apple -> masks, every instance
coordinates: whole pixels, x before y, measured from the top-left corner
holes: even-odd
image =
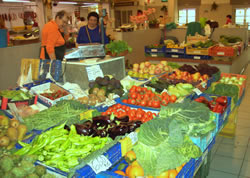
[[[196,74],[192,74],[192,78],[194,81],[198,81],[201,76],[199,72],[194,73]]]
[[[190,74],[186,71],[182,72],[181,71],[181,75],[186,77],[187,76]]]
[[[132,76],[134,72],[130,70],[128,73],[129,76]]]
[[[144,69],[145,67],[145,63],[143,61],[140,65],[140,69]]]
[[[145,74],[149,73],[149,69],[148,68],[144,68],[143,71]]]
[[[133,68],[138,69],[139,68],[139,64],[135,63],[134,65],[133,63]]]
[[[154,65],[152,65],[148,68],[151,70],[155,70],[156,66]]]
[[[157,67],[154,72],[155,72],[156,76],[157,75],[161,74],[162,71],[161,68],[159,68]]]
[[[208,80],[209,76],[207,74],[203,74],[205,75],[202,75],[202,79],[204,80]]]
[[[152,75],[154,75],[155,71],[153,70],[149,70],[149,74]]]
[[[168,66],[165,66],[164,69],[164,71],[169,72],[170,71]]]
[[[140,69],[139,72],[139,74],[144,74],[144,73],[143,69]]]
[[[145,61],[145,67],[150,67],[151,65],[151,63],[147,61],[146,63]]]
[[[163,65],[163,66],[167,66],[167,61],[162,61],[159,63]]]
[[[138,68],[133,68],[134,73],[135,72],[138,72]]]
[[[163,69],[164,67],[164,65],[162,64],[157,64],[156,68],[158,68]]]

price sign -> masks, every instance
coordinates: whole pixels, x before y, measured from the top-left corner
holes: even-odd
[[[171,49],[171,52],[178,52],[178,49]]]
[[[202,94],[202,92],[197,88],[196,88],[193,90],[198,96]]]
[[[176,55],[173,55],[170,57],[174,58],[178,58],[180,56]]]
[[[128,134],[128,136],[131,140],[133,145],[138,141],[138,137],[136,132],[130,132],[132,133]]]
[[[201,57],[199,56],[194,56],[194,59],[201,59]]]
[[[103,155],[100,156],[93,160],[88,164],[96,174],[101,173],[99,172],[105,171],[112,166],[111,162],[108,159],[108,158]]]
[[[91,65],[93,66],[86,67],[86,71],[89,79],[89,81],[93,81],[98,77],[104,77],[102,69],[101,70],[100,65]]]
[[[151,49],[151,52],[157,52],[157,49]]]

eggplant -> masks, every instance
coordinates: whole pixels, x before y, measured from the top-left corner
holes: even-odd
[[[122,122],[129,122],[129,117],[127,116],[123,116],[125,117],[120,117],[122,118],[115,117],[115,120]]]
[[[66,126],[65,124],[64,129],[70,131],[70,128],[67,124]]]
[[[76,124],[75,125],[77,133],[77,134],[81,135],[90,136],[91,135],[93,131],[92,128],[89,128],[84,125]]]

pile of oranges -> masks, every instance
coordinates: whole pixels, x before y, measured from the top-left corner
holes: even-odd
[[[129,177],[130,178],[136,178],[138,176],[144,176],[144,171],[143,169],[136,160],[136,155],[132,150],[128,152],[127,153],[125,156],[126,161],[130,164],[129,165],[124,172],[120,170],[115,171],[115,173],[120,175]],[[181,170],[185,164],[185,163],[175,169],[169,170],[162,173],[158,176],[156,178],[175,178],[177,175]],[[155,178],[154,176],[147,176],[147,178]]]

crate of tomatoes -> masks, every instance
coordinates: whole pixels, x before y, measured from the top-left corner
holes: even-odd
[[[177,98],[175,95],[171,95],[171,96],[166,92],[162,92],[161,94],[153,92],[153,91],[145,87],[137,86],[132,86],[128,94],[120,98],[115,99],[116,102],[121,104],[129,106],[135,108],[141,108],[145,110],[159,111],[161,106],[161,105],[166,106],[170,103],[174,103],[175,102]]]

